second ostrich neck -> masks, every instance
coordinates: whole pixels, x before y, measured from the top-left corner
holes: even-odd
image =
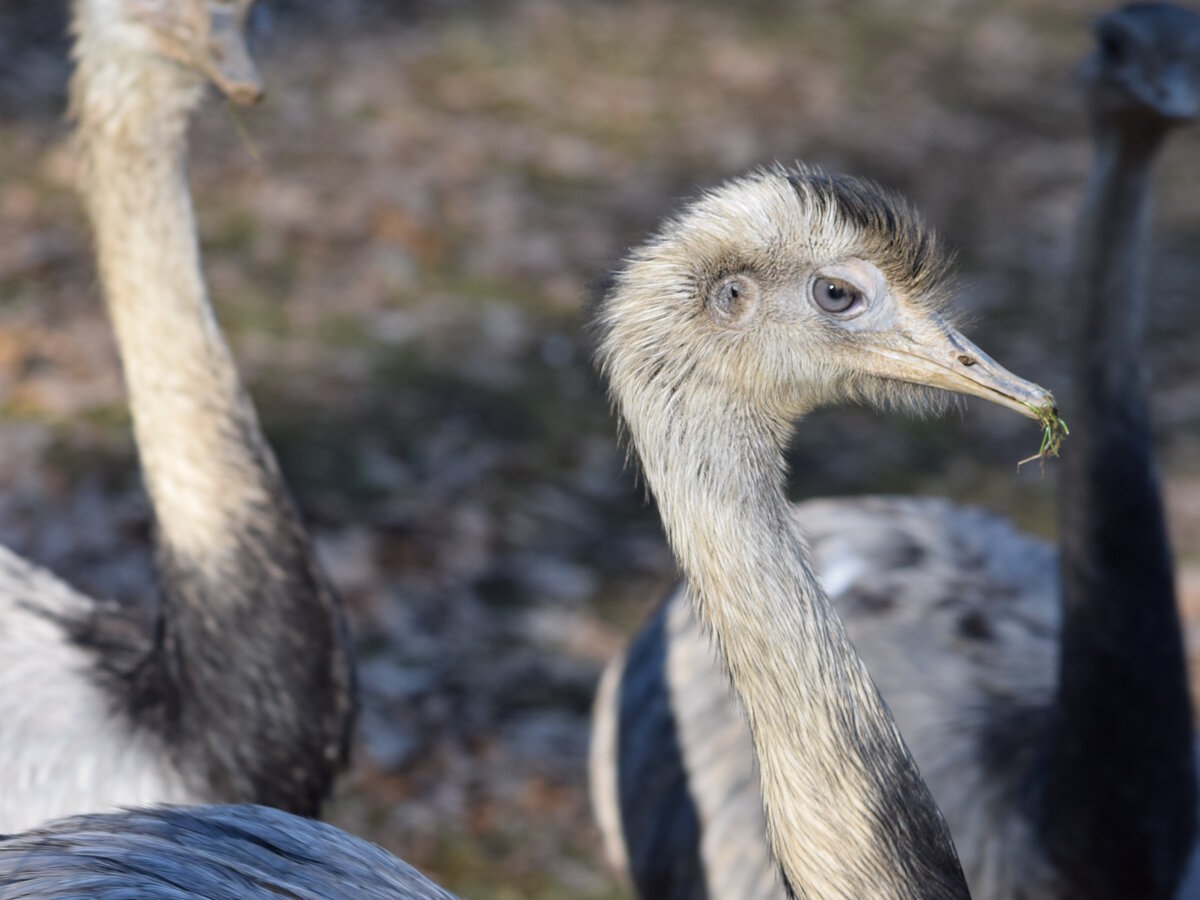
[[[82,161],[82,192],[93,224],[104,293],[120,351],[144,479],[154,509],[162,606],[155,653],[133,677],[131,705],[138,715],[156,717],[154,728],[176,738],[188,770],[201,772],[207,797],[265,803],[308,814],[314,813],[345,753],[352,706],[352,675],[338,603],[326,587],[207,300],[185,168],[187,119],[200,96],[203,82],[195,73],[152,55],[84,39],[72,90]]]
[[[628,419],[668,534],[686,575],[701,619],[713,634],[734,688],[746,709],[761,765],[763,793],[773,850],[796,896],[960,896],[961,873],[946,827],[885,707],[808,565],[783,492],[782,433],[697,392],[678,391],[663,409],[645,403]]]
[[[1063,614],[1058,694],[1044,801],[1050,848],[1093,897],[1166,896],[1175,875],[1172,859],[1181,859],[1192,840],[1197,808],[1190,705],[1180,623],[1176,607],[1171,555],[1152,446],[1143,348],[1146,316],[1144,289],[1151,167],[1162,136],[1100,128],[1097,133],[1097,155],[1080,226],[1071,307],[1079,323],[1071,449],[1065,455],[1060,534]]]
[[[1149,226],[1149,205],[1151,170],[1163,137],[1151,135],[1127,135],[1122,129],[1097,127],[1095,158],[1077,236],[1075,271],[1070,300],[1071,314],[1077,317],[1078,362],[1076,390],[1081,402],[1077,416],[1111,415],[1118,403],[1145,416],[1143,345],[1145,329],[1145,264]]]

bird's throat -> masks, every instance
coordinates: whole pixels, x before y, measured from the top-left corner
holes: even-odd
[[[965,886],[947,829],[890,716],[812,571],[783,490],[783,452],[772,430],[724,420],[710,400],[691,412],[674,408],[674,417],[657,416],[643,405],[629,424],[674,550],[688,579],[690,597],[704,626],[713,634],[721,661],[746,711],[761,769],[764,801],[772,847],[789,884],[805,896],[871,896],[887,885],[896,897],[910,897],[915,885],[941,884],[945,896],[965,896]]]

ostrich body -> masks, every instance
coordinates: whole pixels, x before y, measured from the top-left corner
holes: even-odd
[[[904,204],[869,183],[796,169],[763,172],[735,181],[701,198],[632,256],[598,311],[599,359],[675,551],[695,590],[690,599],[721,642],[723,662],[751,715],[776,855],[798,896],[963,898],[967,891],[948,832],[901,738],[813,575],[783,495],[783,448],[793,420],[816,405],[855,397],[898,402],[924,384],[983,396],[1028,415],[1053,403],[1046,391],[1014,378],[948,326],[933,308],[942,258],[931,236]],[[263,857],[290,856],[291,821],[253,808],[199,809],[92,817],[0,842],[0,892],[24,889],[29,896],[69,897],[74,886],[121,882],[112,872],[155,873],[184,867],[183,887],[157,896],[190,897],[189,885],[223,883]],[[314,823],[299,823],[299,866],[330,866],[357,878],[361,865],[343,866],[342,852],[365,853],[361,844]],[[303,896],[375,896],[368,881],[341,890],[331,878],[328,891],[296,891]],[[304,882],[286,857],[268,884]],[[424,883],[394,890],[401,897],[442,896]],[[281,826],[255,838],[264,814]]]
[[[341,608],[324,579],[209,305],[202,276],[185,166],[187,122],[209,76],[236,100],[253,100],[260,90],[240,33],[250,0],[79,0],[74,7],[76,69],[70,91],[82,164],[81,192],[95,233],[101,283],[122,360],[142,471],[154,514],[161,606],[148,622],[120,605],[81,595],[44,571],[0,549],[0,832],[22,830],[63,815],[160,802],[254,801],[313,815],[345,760],[353,718],[352,661]]]
[[[1196,835],[1197,791],[1190,701],[1169,549],[1151,444],[1145,393],[1143,276],[1151,163],[1171,127],[1197,114],[1196,60],[1200,58],[1200,17],[1157,3],[1119,10],[1098,23],[1099,49],[1084,69],[1097,155],[1081,220],[1070,302],[1078,316],[1077,407],[1071,414],[1074,440],[1065,460],[1060,553],[997,518],[942,501],[888,498],[803,503],[794,510],[822,580],[945,815],[975,898],[1166,898],[1174,896]],[[785,898],[783,887],[771,882],[757,769],[743,712],[721,677],[714,650],[691,616],[683,589],[676,591],[603,678],[596,705],[591,765],[593,796],[610,858],[629,874],[645,898]],[[1199,859],[1179,896],[1200,897]]]

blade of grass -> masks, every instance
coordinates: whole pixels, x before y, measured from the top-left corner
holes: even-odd
[[[1025,464],[1036,460],[1041,465],[1044,473],[1044,462],[1047,458],[1059,456],[1061,446],[1065,437],[1069,435],[1069,429],[1066,423],[1058,413],[1057,407],[1050,405],[1039,408],[1030,406],[1042,427],[1042,440],[1038,453],[1021,460],[1017,464],[1018,469]]]

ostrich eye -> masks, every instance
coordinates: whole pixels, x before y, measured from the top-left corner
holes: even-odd
[[[811,290],[813,300],[822,310],[832,313],[845,313],[860,305],[863,300],[863,293],[847,281],[823,276],[817,278],[813,281]]]

